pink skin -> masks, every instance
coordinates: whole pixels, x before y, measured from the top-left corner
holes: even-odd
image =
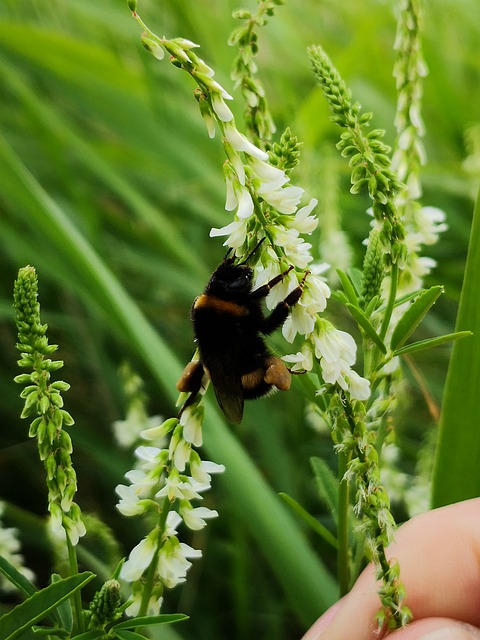
[[[407,595],[406,602],[413,614],[414,621],[404,628],[390,634],[388,640],[419,640],[431,632],[445,629],[445,640],[450,636],[454,640],[480,638],[480,631],[474,628],[480,626],[480,499],[473,499],[426,513],[416,517],[398,529],[395,541],[389,548],[388,557],[398,559],[401,571],[401,579],[405,586]],[[379,640],[380,636],[374,623],[375,615],[379,608],[376,582],[370,565],[359,577],[351,592],[325,613],[304,636],[303,640]]]

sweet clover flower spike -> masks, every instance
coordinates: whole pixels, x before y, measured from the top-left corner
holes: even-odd
[[[420,170],[426,159],[426,154],[422,139],[425,133],[425,129],[421,113],[421,104],[423,89],[423,79],[427,73],[427,68],[422,55],[421,38],[421,27],[422,23],[421,4],[419,0],[403,0],[399,9],[397,33],[395,42],[396,58],[394,70],[398,95],[397,110],[395,120],[397,139],[391,165],[407,188],[396,195],[396,205],[405,225],[406,231],[405,243],[408,249],[406,264],[400,275],[398,287],[398,296],[405,295],[422,287],[424,278],[435,265],[435,261],[425,256],[420,255],[424,246],[429,246],[437,242],[440,234],[447,229],[445,212],[435,207],[422,206],[418,201],[422,194]],[[397,318],[405,311],[405,306],[395,309]]]
[[[40,322],[40,306],[37,299],[38,293],[37,276],[34,267],[28,266],[20,270],[14,286],[14,303],[18,337],[17,349],[22,353],[18,365],[31,371],[15,377],[15,382],[26,385],[21,394],[25,401],[25,406],[20,417],[36,416],[30,424],[29,436],[36,438],[40,457],[44,462],[48,492],[48,507],[51,517],[51,526],[55,533],[66,533],[68,541],[73,545],[77,545],[79,538],[86,533],[79,506],[74,501],[77,485],[76,474],[71,461],[72,445],[71,438],[64,428],[73,424],[73,418],[63,407],[63,400],[61,394],[69,389],[69,385],[61,381],[51,381],[51,375],[63,366],[63,362],[49,358],[56,350],[58,345],[49,345],[46,333],[48,326]]]
[[[373,116],[369,113],[361,114],[361,108],[358,102],[353,102],[351,95],[339,73],[327,55],[320,46],[313,46],[308,50],[313,72],[319,83],[332,111],[331,119],[344,129],[337,147],[344,157],[348,157],[352,173],[351,179],[352,183],[351,192],[356,193],[366,187],[373,202],[372,212],[381,229],[381,240],[392,263],[403,263],[406,256],[406,250],[404,242],[405,230],[396,210],[395,197],[403,187],[390,166],[389,149],[382,141],[384,131],[375,129],[367,133],[366,129]]]
[[[258,49],[256,29],[265,25],[269,18],[273,16],[277,6],[283,4],[283,0],[263,0],[258,3],[257,15],[245,10],[236,10],[232,16],[244,23],[233,31],[229,39],[229,45],[238,47],[239,52],[234,62],[231,76],[235,83],[235,88],[240,87],[246,105],[245,120],[249,134],[253,141],[260,146],[270,140],[276,129],[265,98],[265,92],[260,81],[256,76],[257,70],[255,59]]]
[[[144,431],[142,437],[151,444],[138,446],[135,452],[138,462],[137,467],[126,474],[129,485],[119,485],[116,490],[120,498],[117,508],[125,517],[150,514],[156,515],[156,524],[149,534],[135,546],[121,569],[120,578],[131,583],[132,593],[131,603],[127,610],[128,615],[159,614],[165,588],[171,588],[184,581],[191,564],[190,560],[201,556],[201,552],[179,541],[177,530],[182,524],[190,530],[199,530],[205,526],[207,520],[218,515],[216,511],[202,506],[193,506],[192,501],[202,501],[202,494],[210,488],[211,474],[223,472],[224,466],[201,460],[195,448],[202,444],[203,405],[200,400],[182,413],[181,420],[170,418],[160,425]],[[168,448],[162,448],[166,436],[170,438]]]

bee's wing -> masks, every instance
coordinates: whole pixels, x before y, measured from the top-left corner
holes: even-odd
[[[242,419],[244,400],[240,377],[235,375],[218,361],[214,363],[210,363],[208,370],[218,403],[228,420],[234,423],[240,423]]]

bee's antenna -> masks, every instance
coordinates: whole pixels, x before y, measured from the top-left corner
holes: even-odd
[[[223,260],[224,262],[226,261],[233,250],[231,247],[230,247],[225,255]]]
[[[242,265],[248,262],[252,255],[257,251],[261,244],[265,241],[266,237],[265,235],[264,237],[260,239],[260,240],[255,246],[251,252],[250,250],[250,252],[244,260],[240,263],[238,264]]]

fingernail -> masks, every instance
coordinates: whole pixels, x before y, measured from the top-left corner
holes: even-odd
[[[432,631],[421,637],[419,640],[480,640],[480,630],[477,629],[469,625],[465,624],[466,625],[457,625]]]

